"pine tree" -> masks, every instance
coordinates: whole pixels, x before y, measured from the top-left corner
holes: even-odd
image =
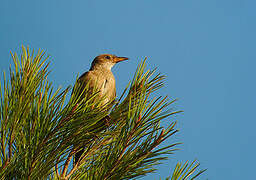
[[[103,105],[96,92],[81,98],[81,89],[73,92],[70,99],[66,98],[72,87],[61,90],[60,88],[55,91],[52,83],[48,81],[49,67],[48,57],[41,49],[36,53],[23,46],[20,59],[16,53],[12,54],[13,65],[10,69],[10,75],[9,80],[3,72],[3,81],[0,85],[0,146],[0,179],[109,179],[132,179],[147,175],[155,171],[155,165],[160,163],[176,150],[179,143],[175,143],[162,147],[158,146],[167,139],[171,139],[178,131],[176,127],[176,122],[171,122],[170,117],[182,111],[172,111],[170,107],[175,101],[163,96],[157,97],[155,92],[164,86],[164,75],[156,74],[156,70],[146,70],[146,60],[142,61],[139,65],[132,81],[128,84],[120,98],[114,103]],[[196,177],[205,170],[194,172],[198,169],[199,163],[195,162],[182,164],[178,162],[169,180],[184,179]],[[83,148],[83,153],[78,163],[73,163],[74,154]],[[167,128],[163,126],[163,121],[170,124]],[[85,87],[83,94],[90,90]]]

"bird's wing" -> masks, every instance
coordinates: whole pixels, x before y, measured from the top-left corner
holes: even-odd
[[[84,88],[89,82],[89,88],[96,88],[97,90],[101,90],[100,89],[104,83],[105,80],[104,77],[101,77],[101,74],[97,73],[93,71],[90,71],[86,72],[82,75],[79,77],[78,82],[82,84]]]
[[[86,72],[80,76],[76,83],[76,88],[79,88],[79,94],[83,93],[84,94],[83,97],[85,97],[85,93],[88,94],[92,95],[94,93],[101,90],[101,87],[104,82],[104,79],[100,77],[100,75],[92,71],[87,71],[89,72]],[[84,90],[88,85],[88,90],[86,93]]]

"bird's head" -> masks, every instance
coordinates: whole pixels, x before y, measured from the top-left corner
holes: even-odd
[[[103,54],[98,56],[93,60],[91,67],[91,71],[92,69],[101,68],[105,68],[111,70],[111,68],[117,63],[125,60],[129,60],[128,59],[127,57],[119,57],[115,55],[107,54]]]

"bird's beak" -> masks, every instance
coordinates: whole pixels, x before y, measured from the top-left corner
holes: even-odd
[[[116,57],[115,60],[116,63],[126,60],[130,59],[126,57]]]

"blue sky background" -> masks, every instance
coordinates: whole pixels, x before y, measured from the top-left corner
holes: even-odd
[[[36,49],[40,48],[45,49],[52,59],[50,80],[54,82],[55,87],[61,86],[65,87],[74,84],[77,73],[82,73],[88,69],[93,58],[98,54],[107,53],[130,57],[131,61],[118,64],[113,70],[117,80],[117,90],[119,95],[131,78],[140,60],[147,56],[149,68],[157,67],[159,71],[167,76],[166,85],[159,93],[180,99],[173,108],[186,111],[177,117],[180,132],[176,136],[175,140],[185,143],[180,146],[181,150],[170,156],[170,160],[166,161],[155,174],[147,176],[143,179],[156,179],[168,177],[174,165],[179,161],[198,159],[201,163],[201,168],[209,168],[199,179],[219,180],[224,179],[253,179],[254,175],[256,156],[255,130],[256,124],[254,112],[256,105],[256,87],[255,83],[256,51],[255,47],[256,38],[255,34],[256,30],[256,1],[250,0],[141,0],[122,1],[118,0],[99,1],[85,0],[68,1],[46,0],[42,1],[28,0],[0,0],[0,71],[8,70],[10,62],[10,51],[20,51],[22,43]],[[175,141],[167,141],[171,143]]]

